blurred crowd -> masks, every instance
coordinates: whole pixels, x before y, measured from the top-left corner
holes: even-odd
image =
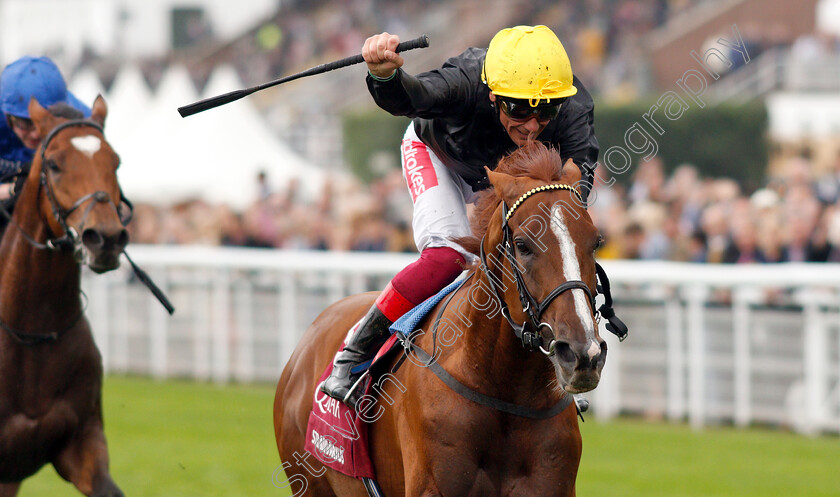
[[[365,38],[379,32],[386,31],[404,36],[420,31],[422,25],[440,25],[450,21],[458,23],[450,29],[469,30],[475,23],[464,22],[464,18],[481,14],[469,9],[469,2],[446,2],[442,0],[427,0],[419,2],[368,0],[318,1],[293,0],[282,4],[277,13],[246,36],[234,42],[235,55],[228,60],[234,63],[246,84],[255,84],[314,65],[315,61],[334,60],[359,53]],[[626,86],[644,85],[643,37],[669,19],[686,11],[696,4],[717,2],[722,0],[578,0],[569,2],[537,1],[515,3],[503,25],[530,24],[546,24],[558,34],[574,63],[575,72],[585,81],[592,91],[604,93],[620,90]],[[461,33],[466,40],[476,38],[468,33]]]
[[[663,171],[663,164],[656,158],[638,165],[628,187],[611,183],[609,175],[600,171],[589,213],[607,241],[598,254],[602,258],[641,259],[720,263],[829,262],[840,262],[840,208],[836,205],[840,194],[840,155],[833,170],[824,174],[814,174],[811,162],[805,156],[792,159],[761,188],[746,193],[736,181],[724,178],[703,178],[692,165],[680,165],[667,177]]]
[[[632,98],[651,89],[645,56],[645,36],[672,18],[681,14],[703,1],[699,0],[606,0],[563,2],[540,1],[541,9],[534,9],[533,14],[518,21],[527,24],[539,23],[548,25],[558,34],[572,61],[575,74],[586,84],[591,93],[610,98]]]
[[[315,61],[334,60],[359,53],[365,39],[372,34],[383,31],[407,34],[413,32],[409,27],[412,19],[420,19],[431,4],[442,4],[444,0],[427,0],[423,2],[362,0],[329,1],[321,0],[292,0],[281,4],[274,16],[255,29],[250,35],[236,41],[237,53],[230,61],[235,64],[242,78],[247,84],[258,83],[314,65]]]
[[[483,27],[478,23],[463,21],[480,15],[470,2],[446,2],[442,0],[427,0],[419,2],[370,0],[314,1],[293,0],[282,4],[274,15],[229,45],[232,50],[217,51],[210,55],[208,67],[224,62],[234,64],[245,85],[257,84],[330,60],[335,60],[359,53],[366,37],[384,30],[405,37],[423,31],[423,26],[435,25],[449,31],[459,30],[459,38],[470,40],[482,39],[487,33],[471,34],[469,30]],[[565,2],[534,0],[530,2],[516,2],[509,12],[494,20],[498,25],[546,24],[558,34],[570,56],[575,72],[594,95],[617,102],[629,101],[654,90],[650,69],[648,34],[675,17],[693,15],[691,9],[701,4],[712,8],[725,0],[580,0]],[[756,57],[766,50],[781,46],[788,47],[804,60],[813,59],[823,53],[837,52],[838,40],[824,33],[805,34],[792,42],[791,27],[782,20],[774,23],[743,22],[737,28],[751,57]],[[733,57],[734,66],[715,68],[722,73],[737,70],[740,57]],[[705,41],[704,46],[717,46],[718,34]],[[457,52],[439,54],[441,61]]]
[[[295,179],[277,191],[270,188],[267,173],[260,173],[255,183],[254,201],[240,211],[223,204],[211,204],[202,200],[184,201],[168,207],[150,204],[135,204],[134,220],[129,226],[132,243],[161,244],[190,244],[289,249],[416,252],[410,228],[411,204],[400,170],[395,170],[369,185],[350,179],[325,183],[321,192],[313,200],[306,197]]]
[[[705,178],[692,165],[682,164],[666,175],[664,164],[656,157],[635,167],[630,181],[622,182],[601,168],[590,201],[590,215],[606,240],[597,257],[719,263],[840,262],[840,155],[833,170],[824,174],[815,175],[810,161],[802,156],[790,160],[758,190],[746,193],[737,182],[726,178]],[[401,173],[396,170],[367,186],[355,180],[327,184],[315,200],[305,200],[295,180],[279,191],[272,191],[263,174],[255,183],[254,202],[240,212],[224,205],[211,205],[202,201],[185,202],[166,208],[145,204],[136,205],[135,219],[130,226],[132,243],[222,245],[289,249],[415,252],[410,224],[411,206]]]

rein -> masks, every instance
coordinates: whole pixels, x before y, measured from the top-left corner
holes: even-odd
[[[391,373],[395,373],[412,352],[421,361],[423,366],[427,368],[452,390],[468,400],[513,415],[533,419],[546,419],[556,416],[567,408],[575,400],[572,395],[566,394],[553,406],[547,409],[535,409],[501,400],[481,393],[463,384],[446,371],[437,361],[437,336],[438,326],[445,310],[457,292],[456,289],[443,303],[438,312],[432,327],[432,339],[434,346],[431,355],[412,341],[416,335],[404,336],[400,333],[398,337],[404,350],[403,354],[391,370]],[[578,415],[582,417],[582,411],[575,402]],[[471,278],[476,275],[477,271],[471,274],[467,279]]]
[[[535,409],[501,400],[481,393],[465,385],[452,376],[431,356],[407,338],[404,343],[406,350],[412,351],[426,366],[432,372],[451,389],[463,397],[474,402],[513,415],[533,419],[548,419],[561,413],[573,403],[575,398],[566,392],[555,405],[547,409]],[[581,414],[580,408],[577,414]]]

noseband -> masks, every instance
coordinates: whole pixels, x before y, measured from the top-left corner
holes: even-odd
[[[503,235],[502,252],[511,266],[523,311],[529,317],[521,325],[515,322],[487,264],[483,238],[480,247],[480,256],[483,270],[486,274],[490,287],[500,303],[501,312],[525,348],[530,351],[539,351],[548,356],[552,356],[555,351],[556,341],[553,337],[553,329],[549,323],[541,321],[542,314],[557,297],[567,290],[578,289],[583,290],[587,296],[596,318],[600,315],[608,319],[607,329],[623,340],[627,334],[627,327],[616,317],[612,307],[612,302],[607,275],[596,261],[596,271],[605,299],[605,304],[596,312],[595,298],[598,293],[598,287],[594,293],[583,280],[568,280],[551,291],[542,302],[537,301],[528,290],[518,266],[511,241],[512,233],[508,222],[517,208],[527,199],[536,193],[554,190],[567,190],[572,191],[583,206],[584,202],[579,192],[571,186],[564,184],[550,184],[531,189],[520,196],[510,209],[502,201],[502,229]],[[547,328],[552,335],[547,344],[542,332],[543,328]]]

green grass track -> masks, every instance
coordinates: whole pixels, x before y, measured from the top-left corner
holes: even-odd
[[[112,477],[128,497],[215,497],[278,496],[283,494],[272,485],[272,473],[280,463],[274,440],[272,415],[274,384],[224,386],[176,380],[159,381],[130,377],[108,377],[105,382],[103,392],[105,426],[110,455]],[[73,486],[60,478],[51,466],[46,466],[34,477],[24,482],[18,497],[77,497],[81,495]]]
[[[249,497],[290,495],[272,486],[272,476],[279,463],[275,447],[272,424],[273,385],[223,386],[185,381],[159,381],[128,377],[106,378],[104,393],[106,432],[110,448],[112,476],[128,497]],[[832,436],[813,438],[767,429],[708,428],[698,433],[685,426],[625,419],[600,425],[590,415],[582,426],[584,453],[578,480],[578,497],[752,497],[789,496],[840,497],[840,439]],[[74,497],[81,495],[69,484],[60,479],[51,467],[47,467],[23,484],[19,497]]]

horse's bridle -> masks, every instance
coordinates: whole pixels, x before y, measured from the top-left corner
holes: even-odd
[[[80,227],[82,229],[91,210],[98,203],[109,203],[114,206],[122,224],[126,226],[130,221],[133,215],[133,206],[120,189],[120,204],[118,205],[112,201],[108,193],[101,190],[86,194],[77,200],[67,210],[60,206],[56,200],[52,185],[47,174],[47,160],[45,153],[50,143],[59,132],[70,127],[92,127],[104,135],[104,131],[101,125],[91,120],[83,119],[77,119],[64,122],[58,125],[50,131],[42,142],[39,155],[41,160],[40,183],[46,194],[54,217],[65,233],[60,237],[51,238],[42,244],[26,233],[18,226],[19,230],[30,244],[39,249],[46,250],[59,250],[72,249],[77,260],[81,262],[82,253],[81,248],[82,244],[77,231],[68,225],[66,219],[86,202],[92,200],[84,211]],[[123,204],[127,207],[127,212],[122,209]]]
[[[548,308],[552,301],[567,290],[576,289],[583,290],[587,296],[594,313],[609,320],[605,327],[623,341],[627,335],[627,326],[616,317],[612,307],[612,299],[610,294],[609,281],[602,267],[596,262],[596,272],[601,284],[601,290],[605,297],[605,303],[596,311],[595,297],[598,293],[598,288],[593,292],[583,280],[568,280],[551,291],[542,302],[537,301],[528,290],[518,266],[511,241],[512,233],[508,222],[517,208],[527,199],[536,193],[554,190],[567,190],[572,191],[583,206],[584,202],[579,192],[571,186],[564,184],[550,184],[531,189],[520,196],[510,208],[502,200],[502,229],[503,235],[502,252],[510,264],[523,310],[529,318],[521,324],[515,322],[487,264],[483,238],[480,247],[481,266],[486,275],[491,289],[498,299],[501,312],[525,348],[530,351],[539,351],[548,356],[552,356],[555,351],[556,341],[553,337],[553,330],[550,324],[541,321],[541,315]],[[547,344],[542,332],[543,328],[548,328],[552,335]]]

